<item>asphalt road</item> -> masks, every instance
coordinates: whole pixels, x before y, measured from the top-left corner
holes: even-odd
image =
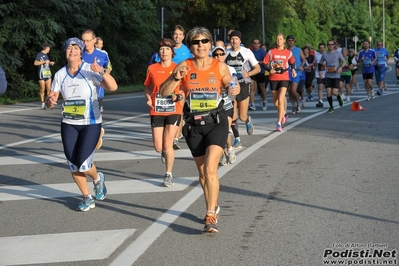
[[[330,265],[335,261],[342,260],[341,265],[378,265],[384,260],[390,265],[398,265],[396,250],[399,246],[399,167],[399,121],[398,116],[399,88],[392,68],[386,79],[389,88],[385,95],[368,102],[363,89],[354,93],[350,100],[358,100],[366,110],[362,112],[350,112],[351,103],[347,103],[332,114],[326,114],[327,108],[315,108],[316,101],[308,102],[302,113],[290,116],[282,134],[275,131],[276,112],[268,95],[268,111],[250,111],[255,127],[255,135],[247,136],[243,123],[239,127],[244,147],[238,151],[237,163],[220,167],[221,189],[219,200],[221,207],[218,234],[201,234],[202,220],[205,210],[202,192],[198,185],[195,165],[183,139],[174,166],[175,186],[170,189],[161,187],[164,169],[160,156],[153,151],[148,115],[142,93],[106,96],[104,107],[104,146],[94,155],[97,167],[106,174],[109,193],[104,201],[96,202],[96,208],[84,214],[74,210],[80,199],[77,186],[72,181],[63,152],[59,134],[59,127],[61,107],[44,111],[39,109],[39,102],[0,107],[0,265],[259,265]],[[357,79],[362,87],[361,74]]]

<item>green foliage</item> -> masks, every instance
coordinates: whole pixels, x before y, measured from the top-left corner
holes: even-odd
[[[52,68],[53,73],[65,65],[65,56],[61,50],[63,42],[70,37],[80,37],[83,30],[90,29],[104,39],[104,48],[109,54],[113,67],[113,74],[120,86],[143,82],[149,58],[156,50],[156,43],[161,35],[161,24],[157,16],[157,10],[161,7],[167,8],[170,14],[169,19],[164,21],[165,37],[171,36],[171,31],[177,23],[189,30],[195,26],[204,26],[208,28],[232,28],[240,30],[243,34],[242,42],[248,46],[252,39],[262,37],[262,22],[261,1],[213,0],[51,0],[42,1],[22,0],[1,0],[0,5],[0,63],[6,72],[9,83],[8,93],[2,98],[36,97],[38,88],[36,82],[37,68],[33,66],[34,57],[41,49],[41,43],[46,42],[51,43],[50,59],[56,63]],[[297,46],[302,46],[308,43],[315,47],[320,43],[334,37],[342,46],[348,40],[348,45],[353,46],[352,37],[357,35],[360,41],[369,39],[370,27],[368,0],[264,0],[265,41],[268,46],[275,41],[275,37],[279,33],[295,35]],[[392,52],[399,42],[399,0],[371,0],[374,43],[384,38],[382,28],[385,24],[385,46]]]

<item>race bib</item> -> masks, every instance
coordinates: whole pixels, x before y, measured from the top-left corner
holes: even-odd
[[[66,100],[63,105],[64,109],[62,113],[62,114],[65,118],[77,120],[83,119],[85,118],[86,108],[86,100]]]
[[[159,113],[170,112],[176,112],[176,106],[174,101],[173,103],[171,96],[162,97],[159,93],[156,94],[155,103],[155,112],[161,112]]]
[[[378,53],[377,55],[378,65],[382,65],[380,66],[384,65],[384,67],[386,62],[385,55],[384,53],[383,53]]]
[[[276,61],[272,61],[271,65],[273,69],[282,68],[283,68],[283,61],[281,60],[274,60]]]
[[[225,95],[227,96],[223,97],[224,103],[223,108],[225,111],[229,110],[233,108],[233,101],[232,103],[231,99],[229,95]]]
[[[43,78],[51,78],[51,71],[48,65],[42,69]]]
[[[367,67],[371,66],[371,59],[369,58],[365,58],[363,61],[364,66]]]
[[[237,75],[237,79],[240,80],[243,78],[242,73],[242,67],[235,67],[235,70]]]
[[[336,72],[336,68],[335,65],[327,65],[327,71],[328,73],[332,73]]]
[[[191,112],[203,112],[212,110],[217,108],[218,106],[219,100],[219,96],[217,92],[191,92],[190,95],[190,108]]]

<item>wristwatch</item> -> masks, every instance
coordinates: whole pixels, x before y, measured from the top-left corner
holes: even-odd
[[[100,73],[102,75],[106,74],[107,72],[105,68],[104,67]]]

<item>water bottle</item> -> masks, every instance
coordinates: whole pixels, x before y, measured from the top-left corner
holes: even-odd
[[[233,73],[229,83],[229,87],[230,89],[238,85],[238,81],[237,74],[235,73]],[[234,96],[230,94],[230,90],[229,93],[229,94],[231,101],[234,101],[235,99],[235,94]]]

